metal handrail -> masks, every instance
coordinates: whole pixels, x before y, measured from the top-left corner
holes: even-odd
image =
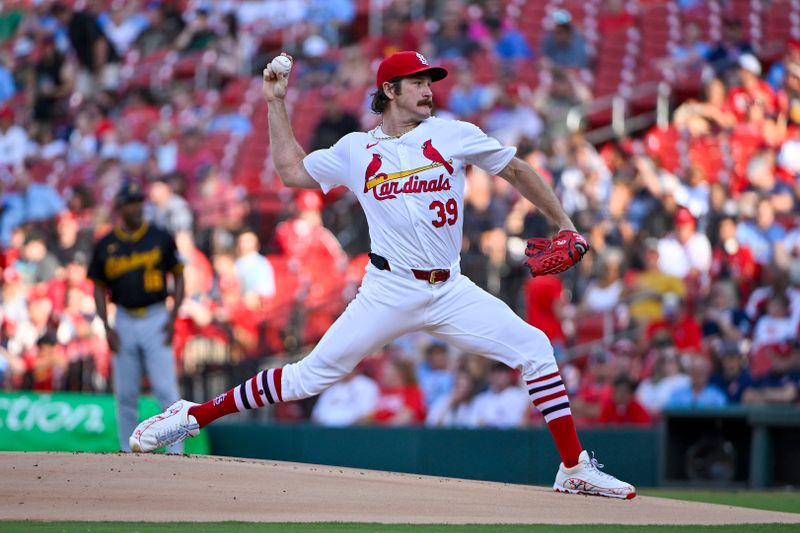
[[[568,131],[575,132],[581,130],[585,117],[594,112],[611,109],[611,124],[584,133],[587,140],[593,143],[603,142],[615,137],[623,137],[633,132],[639,131],[648,127],[655,122],[661,127],[667,127],[669,123],[669,112],[672,89],[668,83],[662,82],[650,82],[632,87],[623,95],[618,93],[595,99],[587,103],[574,106],[568,111],[566,120]],[[628,116],[628,103],[632,100],[646,96],[652,94],[657,94],[655,110],[642,113],[632,116]]]

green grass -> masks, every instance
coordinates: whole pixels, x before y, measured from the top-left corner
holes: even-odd
[[[765,510],[800,513],[800,491],[739,491],[705,490],[653,489],[639,491],[640,495],[727,505]]]
[[[314,523],[308,524],[286,523],[265,523],[259,524],[232,522],[208,523],[145,524],[128,522],[106,523],[74,522],[45,523],[29,522],[0,522],[0,532],[19,533],[50,533],[73,532],[110,533],[161,532],[166,531],[178,533],[272,532],[289,533],[321,532],[362,533],[525,533],[529,532],[542,533],[597,533],[627,531],[647,532],[651,531],[688,533],[692,531],[736,533],[767,532],[771,533],[798,532],[798,525],[763,524],[755,525],[742,524],[733,526],[671,526],[567,525],[429,525],[338,523]]]

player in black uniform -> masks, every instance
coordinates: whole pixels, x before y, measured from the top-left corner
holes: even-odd
[[[164,409],[179,398],[172,345],[175,318],[184,294],[183,268],[173,238],[166,232],[145,222],[143,216],[144,193],[136,182],[126,182],[118,192],[115,202],[121,221],[111,232],[99,240],[94,250],[87,275],[95,282],[94,296],[98,313],[104,324],[110,349],[116,354],[113,363],[113,384],[117,400],[118,433],[122,450],[130,451],[128,438],[138,424],[138,402],[143,368],[146,372],[155,396]],[[172,275],[175,301],[170,312],[164,303],[168,295],[167,273]],[[106,302],[107,292],[116,307],[114,328],[109,324]],[[180,446],[169,451],[181,452]]]

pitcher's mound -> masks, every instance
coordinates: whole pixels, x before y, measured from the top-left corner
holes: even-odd
[[[0,488],[0,517],[7,520],[90,521],[160,521],[349,522],[412,523],[527,523],[572,524],[603,523],[632,524],[718,524],[786,522],[800,523],[800,515],[645,497],[629,501],[592,497],[558,494],[547,488],[293,463],[212,457],[123,454],[0,453],[0,470],[4,476]]]

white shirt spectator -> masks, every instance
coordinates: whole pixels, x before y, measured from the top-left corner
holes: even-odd
[[[341,427],[355,424],[375,411],[379,395],[379,388],[373,380],[363,375],[356,375],[351,379],[338,382],[328,389],[322,392],[312,412],[312,421],[320,425]]]
[[[675,374],[677,375],[668,376],[654,383],[649,377],[642,381],[639,385],[636,391],[636,398],[649,413],[654,414],[659,414],[669,400],[675,390],[689,386],[690,382],[689,376],[684,374]]]
[[[503,429],[518,427],[522,426],[526,414],[531,405],[527,392],[516,385],[512,385],[499,392],[488,390],[476,396],[474,409],[475,425],[479,427],[493,427]]]
[[[437,399],[430,408],[425,421],[425,425],[431,427],[474,427],[477,425],[475,405],[475,399],[460,404],[452,409],[450,404],[452,395],[448,394]]]
[[[685,278],[693,268],[703,274],[708,274],[711,265],[712,253],[710,242],[704,234],[695,233],[684,246],[675,237],[670,235],[659,240],[658,246],[659,258],[658,268],[664,273],[680,278]]]
[[[30,143],[29,137],[25,130],[21,127],[13,124],[9,129],[4,132],[0,131],[0,165],[7,165],[16,168],[21,167],[25,158],[28,154]]]
[[[792,340],[797,337],[797,323],[790,317],[776,317],[765,315],[760,318],[755,325],[753,337],[753,349],[756,350],[762,346],[779,343]]]
[[[584,297],[584,304],[593,311],[602,312],[610,311],[614,310],[620,300],[620,296],[623,289],[623,284],[622,280],[617,280],[606,287],[601,287],[592,281],[587,288]]]

